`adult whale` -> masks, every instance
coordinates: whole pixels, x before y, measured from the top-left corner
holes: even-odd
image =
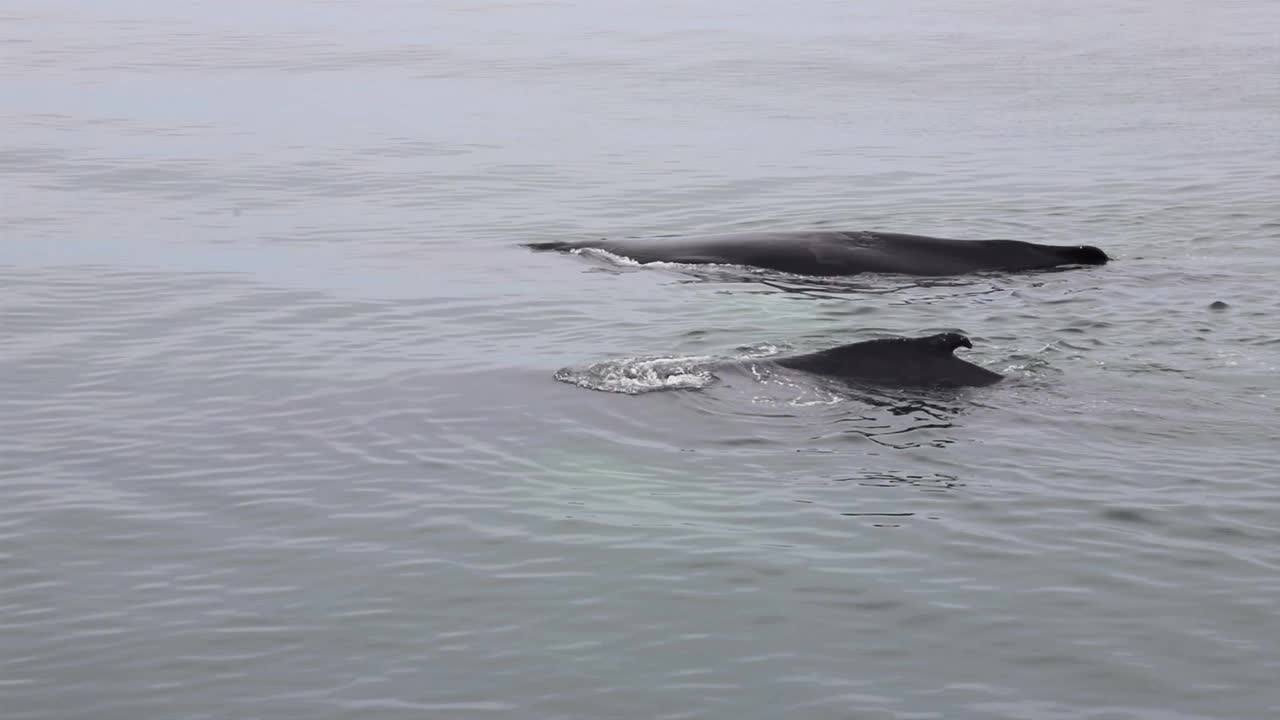
[[[956,333],[942,333],[920,338],[884,338],[845,345],[817,352],[774,359],[770,361],[783,367],[843,380],[898,387],[956,387],[989,385],[1000,381],[1004,376],[952,355],[958,347],[972,348],[972,343],[966,336]]]
[[[1101,249],[1089,245],[1053,246],[1014,240],[963,240],[871,231],[798,231],[745,233],[674,239],[635,239],[537,242],[524,244],[531,249],[567,251],[590,248],[599,249],[643,263],[663,261],[696,264],[729,264],[756,267],[803,275],[836,276],[864,273],[894,273],[925,276],[942,276],[984,271],[1019,271],[1043,269],[1066,265],[1098,265],[1110,259]]]

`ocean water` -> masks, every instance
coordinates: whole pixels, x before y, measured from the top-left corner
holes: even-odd
[[[294,718],[1189,720],[1280,718],[1280,299],[1280,4],[1270,2],[769,1],[182,2],[9,0],[0,4],[0,709],[4,720]],[[941,279],[871,276],[825,282],[526,251],[521,241],[819,227],[1097,244],[1116,258],[1110,265],[1062,272]],[[822,348],[874,337],[964,331],[975,345],[961,355],[1009,376],[994,387],[943,393],[863,392],[745,372],[690,376],[682,363]]]

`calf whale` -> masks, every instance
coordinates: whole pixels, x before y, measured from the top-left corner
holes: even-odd
[[[1086,245],[1066,246],[1044,245],[1015,240],[964,240],[871,231],[799,231],[742,233],[687,238],[639,239],[535,242],[523,244],[534,250],[570,251],[580,249],[599,249],[643,263],[662,262],[697,264],[732,264],[814,276],[838,276],[865,273],[892,273],[925,276],[943,276],[985,271],[1020,271],[1046,269],[1066,265],[1100,265],[1110,259],[1100,248]]]
[[[956,387],[989,385],[1000,381],[1004,376],[952,355],[958,347],[972,348],[972,343],[966,336],[956,333],[942,333],[920,338],[885,338],[849,344],[813,353],[770,359],[776,365],[809,373],[851,381],[894,387]]]

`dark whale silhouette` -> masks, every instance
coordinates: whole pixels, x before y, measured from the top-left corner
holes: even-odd
[[[868,273],[895,273],[926,276],[942,276],[984,271],[1019,271],[1043,269],[1066,265],[1094,265],[1106,263],[1110,258],[1100,249],[1092,246],[1050,246],[1014,240],[962,240],[870,231],[800,231],[731,234],[677,239],[637,239],[537,242],[524,245],[535,250],[601,249],[643,263],[663,261],[696,264],[730,264],[756,267],[803,275],[834,276]]]
[[[967,336],[956,333],[943,333],[919,338],[887,338],[849,344],[813,353],[770,360],[783,367],[840,379],[896,387],[953,387],[990,385],[1001,380],[1003,376],[957,357],[952,354],[957,347],[973,348]]]

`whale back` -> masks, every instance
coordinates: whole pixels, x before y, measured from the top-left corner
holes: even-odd
[[[867,273],[897,273],[924,276],[940,276],[989,271],[1024,271],[1074,265],[1104,264],[1110,259],[1101,249],[1091,246],[1052,246],[1013,240],[963,240],[874,231],[822,231],[753,232],[691,237],[599,239],[586,241],[526,243],[534,250],[571,250],[595,247],[640,263],[665,262],[697,264],[732,264],[813,276],[834,276]]]
[[[1101,249],[1095,246],[1083,245],[1076,246],[1060,246],[1061,255],[1073,264],[1092,265],[1102,265],[1110,261],[1110,257]]]
[[[1106,264],[1110,258],[1099,248],[1085,245],[1069,246],[1048,245],[1007,239],[966,240],[880,232],[848,233],[854,245],[864,248],[862,261],[867,267],[884,272],[924,275],[948,275],[988,271],[1019,271],[1047,269],[1061,266]]]
[[[776,361],[781,366],[830,377],[900,387],[953,387],[990,385],[1002,379],[1001,375],[954,356],[953,351],[960,347],[972,348],[969,338],[957,333],[942,333],[920,338],[886,338],[850,344],[813,353],[782,358]]]

